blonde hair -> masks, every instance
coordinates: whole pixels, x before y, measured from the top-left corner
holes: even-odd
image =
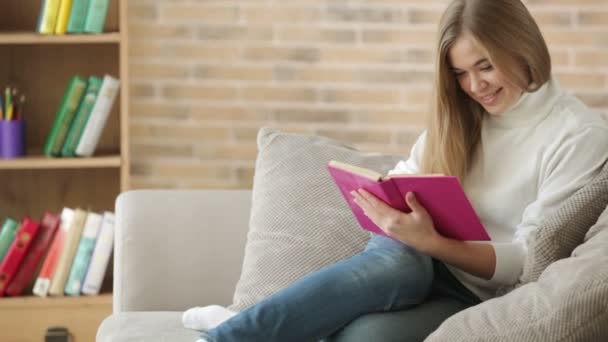
[[[449,51],[456,39],[467,32],[487,53],[489,59],[495,68],[501,71],[507,78],[526,91],[533,92],[549,80],[551,71],[551,62],[547,46],[537,25],[525,6],[518,0],[454,0],[445,11],[441,19],[439,28],[434,86],[434,100],[432,113],[429,118],[424,151],[422,161],[422,171],[426,173],[442,173],[455,176],[462,181],[467,174],[472,163],[481,140],[481,130],[482,120],[485,112],[482,106],[468,96],[461,88],[451,68],[449,60]]]

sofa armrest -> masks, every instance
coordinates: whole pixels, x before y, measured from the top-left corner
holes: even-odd
[[[241,270],[248,225],[251,202],[251,190],[133,190],[120,194],[116,201],[116,224],[114,258],[113,312],[183,310],[196,305],[215,304],[226,305],[231,303],[233,292]]]

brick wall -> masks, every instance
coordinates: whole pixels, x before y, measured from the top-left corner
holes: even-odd
[[[129,0],[131,124],[132,187],[207,188],[247,188],[251,186],[256,151],[255,136],[260,126],[274,126],[289,131],[323,135],[351,142],[361,149],[406,154],[422,127],[427,110],[432,77],[434,36],[439,16],[448,1],[438,0],[207,0]],[[527,0],[526,3],[537,20],[549,44],[554,64],[554,72],[564,87],[576,94],[589,105],[608,114],[608,0]]]

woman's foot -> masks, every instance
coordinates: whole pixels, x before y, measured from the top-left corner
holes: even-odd
[[[214,328],[220,324],[236,315],[237,313],[219,305],[209,305],[211,306],[200,307],[196,307],[189,309],[182,314],[182,322],[185,327],[190,329],[206,331]]]

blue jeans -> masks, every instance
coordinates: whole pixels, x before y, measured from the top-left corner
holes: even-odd
[[[353,333],[358,336],[358,331],[349,330],[352,321],[373,317],[369,315],[374,313],[385,314],[413,310],[426,300],[434,288],[435,268],[438,263],[428,257],[401,243],[380,235],[373,235],[364,251],[352,257],[307,275],[293,284],[245,310],[217,327],[200,336],[212,342],[253,342],[316,341],[326,338],[342,341]],[[365,326],[379,323],[363,322]],[[380,317],[379,322],[390,322],[385,320]],[[381,339],[373,338],[368,340],[384,341]]]

